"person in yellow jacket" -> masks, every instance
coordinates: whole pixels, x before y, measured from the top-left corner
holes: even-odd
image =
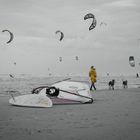
[[[91,81],[91,85],[90,89],[91,91],[93,86],[94,90],[96,90],[96,89],[95,85],[97,76],[96,71],[94,67],[95,66],[91,66],[89,73],[89,76]]]

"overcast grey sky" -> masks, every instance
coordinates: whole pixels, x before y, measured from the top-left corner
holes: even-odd
[[[98,75],[109,73],[116,74],[132,74],[140,71],[140,67],[138,64],[140,60],[140,1],[138,0],[0,0],[0,30],[7,29],[14,33],[14,39],[11,43],[7,44],[6,43],[9,38],[9,34],[7,33],[0,32],[0,73],[13,73],[36,74],[46,74],[51,73],[54,75],[68,75],[66,74],[75,75],[75,74],[82,75],[88,75],[89,66],[93,65],[96,67]],[[92,13],[95,15],[97,22],[96,28],[90,31],[88,29],[91,23],[91,20],[84,20],[84,16],[88,13]],[[135,58],[136,67],[134,68],[130,67],[128,61],[128,57],[132,54]],[[59,34],[55,34],[56,30],[61,30],[64,34],[64,38],[60,43],[59,38]],[[101,21],[107,23],[107,26],[104,25],[100,26]],[[75,61],[75,56],[79,56],[79,60]],[[59,57],[62,57],[62,62],[59,62]],[[16,65],[12,64],[16,61]]]

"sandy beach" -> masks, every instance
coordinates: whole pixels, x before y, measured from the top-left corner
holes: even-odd
[[[129,89],[125,89],[107,90],[102,90],[92,91],[92,95],[95,101],[91,104],[66,105],[55,105],[51,108],[33,108],[19,107],[11,106],[8,102],[11,96],[5,95],[1,95],[0,98],[0,140],[52,140],[112,140],[139,140],[140,138],[140,88],[133,88]]]
[[[0,140],[140,140],[140,0],[0,0],[0,92]],[[10,104],[25,105],[25,106],[16,106]],[[60,83],[63,81],[73,81],[66,83]],[[46,108],[40,107],[41,105],[47,106]],[[95,90],[91,91],[92,85]],[[39,94],[41,95],[33,95],[32,93]],[[81,83],[88,84],[83,86]],[[48,87],[42,90],[43,87]],[[32,106],[34,107],[25,107],[26,106]]]

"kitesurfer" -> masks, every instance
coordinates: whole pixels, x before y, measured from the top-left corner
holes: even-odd
[[[96,72],[96,68],[95,70],[94,66],[91,66],[89,73],[89,75],[91,82],[90,90],[92,90],[92,86],[93,87],[95,91],[96,89],[95,85],[97,76]]]

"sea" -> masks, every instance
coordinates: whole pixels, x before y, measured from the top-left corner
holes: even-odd
[[[68,79],[72,81],[82,82],[88,84],[90,87],[90,80],[88,77],[84,76],[63,76],[36,76],[28,74],[24,74],[14,75],[12,78],[10,75],[6,74],[0,74],[0,96],[10,95],[9,94],[9,93],[13,93],[15,95],[30,94],[34,88],[41,86],[46,86],[46,85],[50,86],[55,83],[63,81]],[[97,90],[107,90],[109,89],[108,84],[109,81],[113,79],[115,80],[115,89],[121,89],[123,88],[122,83],[123,80],[127,80],[128,82],[128,88],[140,88],[140,78],[138,78],[134,75],[130,75],[132,76],[107,76],[97,77],[97,82],[95,83]]]

